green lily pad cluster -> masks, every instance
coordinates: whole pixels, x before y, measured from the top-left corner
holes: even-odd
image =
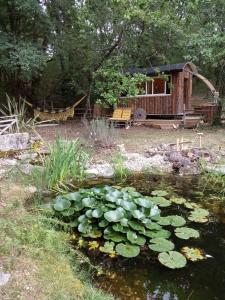
[[[161,208],[172,205],[171,201],[165,198],[167,193],[161,190],[153,191],[151,196],[144,196],[138,192],[133,188],[117,188],[109,186],[102,186],[85,189],[81,189],[75,192],[57,196],[53,204],[53,209],[56,216],[64,221],[73,229],[78,231],[80,236],[93,239],[99,238],[105,243],[99,247],[99,251],[110,254],[115,253],[127,258],[136,257],[142,249],[147,249],[159,253],[158,258],[161,263],[170,268],[178,268],[183,267],[186,263],[186,259],[181,253],[174,251],[175,246],[173,242],[169,240],[171,234],[175,234],[179,238],[184,239],[200,237],[198,231],[188,227],[182,227],[187,223],[183,217],[176,215],[161,216]],[[183,203],[180,199],[178,202]]]

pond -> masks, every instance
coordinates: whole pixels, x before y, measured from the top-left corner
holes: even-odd
[[[208,300],[225,299],[225,203],[219,199],[214,199],[203,194],[199,189],[197,177],[186,177],[174,176],[170,177],[150,176],[145,174],[128,178],[125,185],[133,187],[138,191],[148,196],[153,189],[165,189],[175,192],[179,195],[195,202],[201,203],[203,207],[209,209],[212,215],[209,222],[194,226],[201,231],[201,238],[185,242],[180,242],[180,246],[184,245],[202,248],[208,254],[212,257],[202,261],[194,262],[189,262],[185,268],[174,270],[167,269],[156,261],[149,258],[143,255],[130,259],[115,258],[110,261],[98,256],[92,259],[93,263],[100,264],[106,272],[105,276],[96,277],[96,285],[101,288],[112,293],[115,296],[122,300],[145,300],[157,299],[168,300]],[[179,246],[179,241],[175,244]]]

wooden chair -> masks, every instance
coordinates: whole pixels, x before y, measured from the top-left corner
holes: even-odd
[[[109,119],[110,123],[110,125],[113,125],[114,127],[118,127],[122,125],[125,125],[125,127],[131,126],[132,123],[131,114],[132,113],[131,108],[116,108],[114,112],[112,118]]]

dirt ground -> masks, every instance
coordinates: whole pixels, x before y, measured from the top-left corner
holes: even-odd
[[[190,146],[199,146],[199,137],[198,133],[203,133],[202,138],[202,146],[207,148],[216,150],[220,149],[225,148],[225,128],[207,128],[209,127],[194,129],[182,129],[164,130],[143,126],[134,126],[128,129],[122,128],[116,129],[116,140],[117,144],[124,144],[126,151],[131,152],[142,152],[146,150],[150,147],[159,144],[163,144],[176,143],[178,137],[180,140],[182,137],[187,141],[191,141]],[[83,139],[85,129],[81,121],[75,120],[71,120],[64,123],[54,126],[45,127],[37,128],[38,132],[42,137],[45,141],[53,142],[57,135],[66,139],[71,140],[78,138]]]

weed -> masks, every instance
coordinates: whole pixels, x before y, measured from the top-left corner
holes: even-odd
[[[125,181],[129,173],[129,171],[125,166],[124,168],[124,163],[126,159],[126,157],[119,153],[113,157],[112,162],[114,169],[115,175],[115,179],[120,182],[123,181]]]
[[[39,167],[34,168],[32,174],[32,178],[33,182],[37,187],[42,188],[46,187],[50,189],[56,190],[62,187],[66,187],[65,184],[70,181],[81,181],[85,178],[85,173],[86,163],[89,157],[89,155],[78,140],[72,141],[67,141],[63,140],[58,137],[53,145],[49,146],[50,150],[50,154],[47,158],[43,159],[43,169]]]
[[[84,136],[93,147],[97,147],[110,148],[115,146],[116,142],[117,133],[116,130],[108,125],[107,119],[94,119],[96,120],[92,120],[89,122],[85,120],[84,119],[83,123],[85,127],[85,132]]]

